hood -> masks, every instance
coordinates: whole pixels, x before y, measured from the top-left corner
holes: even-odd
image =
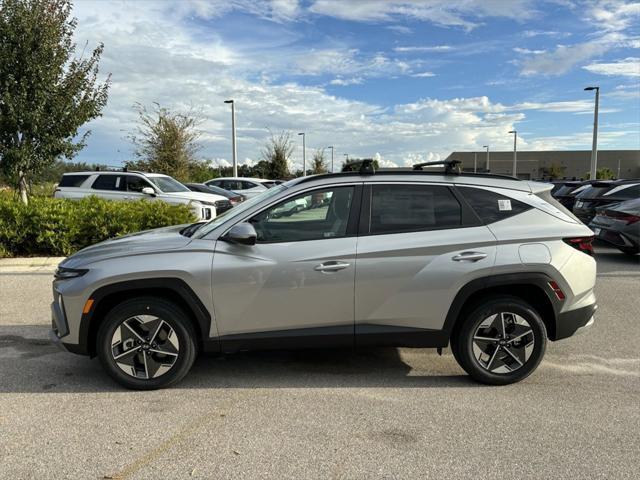
[[[164,192],[161,194],[174,198],[178,198],[188,200],[200,201],[212,203],[223,200],[224,202],[229,200],[225,197],[220,195],[198,192],[191,191],[187,192]]]
[[[153,252],[174,250],[186,246],[192,239],[178,233],[188,225],[177,225],[130,234],[105,241],[83,249],[65,259],[59,266],[70,268],[81,268],[89,264],[107,259]]]

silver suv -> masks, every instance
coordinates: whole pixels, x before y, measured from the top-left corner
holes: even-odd
[[[233,206],[225,196],[208,193],[193,192],[184,185],[168,175],[124,170],[126,171],[97,171],[64,173],[54,193],[54,197],[58,198],[79,199],[92,195],[109,200],[141,200],[162,201],[172,204],[181,204],[188,205],[198,220],[210,220]]]
[[[53,283],[53,319],[52,340],[72,352],[98,357],[109,374],[122,385],[136,389],[155,389],[177,382],[187,374],[199,351],[230,353],[242,350],[329,347],[399,346],[443,348],[450,344],[457,362],[476,380],[490,384],[509,384],[529,376],[542,360],[548,340],[561,340],[592,324],[596,305],[594,293],[596,266],[591,247],[592,232],[550,196],[551,185],[486,174],[457,174],[447,167],[445,173],[424,171],[373,171],[364,165],[360,172],[328,174],[295,179],[267,190],[209,222],[165,228],[122,237],[87,248],[61,262]]]

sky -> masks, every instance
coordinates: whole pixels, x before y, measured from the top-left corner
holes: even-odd
[[[336,170],[345,156],[378,159],[383,166],[405,166],[417,162],[446,158],[452,151],[477,150],[488,144],[492,151],[513,149],[511,130],[518,130],[518,150],[591,149],[594,92],[582,90],[589,85],[601,86],[599,147],[603,149],[640,149],[640,2],[617,0],[253,0],[121,0],[75,0],[77,51],[105,44],[99,77],[111,74],[110,98],[102,116],[85,126],[92,131],[86,147],[75,160],[117,166],[134,156],[128,136],[136,127],[135,103],[152,106],[154,102],[175,111],[196,111],[201,120],[200,158],[218,166],[231,164],[231,112],[224,99],[236,100],[238,162],[251,164],[260,160],[262,148],[272,133],[289,130],[296,144],[291,167],[302,168],[302,142],[298,132],[306,133],[307,161],[316,149],[334,146]]]

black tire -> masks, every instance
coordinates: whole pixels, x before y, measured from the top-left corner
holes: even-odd
[[[493,385],[504,385],[521,381],[532,373],[540,363],[546,350],[547,335],[545,326],[539,314],[531,305],[517,297],[504,295],[489,298],[471,308],[461,320],[460,327],[456,329],[452,341],[452,349],[454,356],[460,365],[472,378],[481,383]],[[475,341],[476,352],[474,352],[474,337],[478,329],[491,318],[501,319],[501,313],[505,313],[507,338],[493,342]],[[517,336],[510,333],[509,328],[520,328],[520,332],[532,331],[518,341],[508,340]],[[526,322],[528,326],[509,324],[516,316]],[[487,358],[484,365],[481,359],[476,357],[477,352],[483,353],[479,356]],[[512,355],[515,351],[518,360],[506,353],[507,348]],[[489,371],[500,368],[507,371],[499,372]],[[529,344],[532,338],[533,346],[525,347],[525,343]],[[496,337],[503,334],[498,330]],[[485,327],[482,331],[492,331]],[[522,345],[519,349],[515,345]],[[487,334],[490,338],[494,336]]]
[[[100,326],[97,336],[96,346],[97,354],[103,367],[112,378],[126,388],[138,390],[152,390],[166,387],[179,381],[188,373],[194,362],[197,355],[196,335],[192,323],[184,311],[172,302],[156,297],[141,297],[122,302],[113,308],[106,316]],[[131,357],[136,359],[137,364],[142,364],[139,359],[143,360],[146,378],[136,378],[119,367],[114,357],[112,343],[116,329],[125,327],[124,322],[131,321],[135,317],[141,315],[154,316],[166,323],[161,329],[166,332],[174,331],[169,335],[173,338],[177,337],[178,348],[174,349],[177,353],[159,356],[151,351],[143,351],[141,346],[125,350],[133,352]],[[160,375],[152,379],[147,368],[147,360],[143,357],[150,354],[153,358],[169,359],[165,362],[172,362],[168,370],[163,374],[159,368],[155,373]],[[134,333],[134,339],[143,338]],[[144,329],[145,324],[139,324],[140,328]],[[167,343],[165,337],[165,345],[172,346]],[[151,344],[146,346],[151,349]]]
[[[629,247],[619,247],[619,250],[624,253],[631,256],[634,256],[640,253],[640,249],[639,248]]]

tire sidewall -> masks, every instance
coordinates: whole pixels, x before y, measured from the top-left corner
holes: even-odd
[[[471,311],[460,330],[456,355],[463,369],[475,379],[483,383],[495,385],[504,385],[517,382],[527,377],[536,370],[542,359],[546,350],[547,336],[545,326],[540,316],[533,307],[518,298],[505,296],[488,300]],[[489,316],[501,312],[510,312],[521,316],[528,322],[534,334],[535,344],[530,357],[524,366],[510,373],[504,374],[498,374],[487,371],[478,362],[473,352],[473,336],[480,323]]]
[[[97,353],[101,363],[108,374],[119,383],[127,388],[141,390],[151,390],[168,386],[182,379],[190,369],[195,359],[196,353],[195,334],[191,323],[185,313],[173,303],[157,298],[150,297],[129,300],[122,303],[113,308],[106,316],[99,328],[96,345]],[[143,314],[156,316],[168,323],[175,333],[180,345],[178,358],[170,370],[159,377],[146,380],[132,377],[120,369],[113,358],[111,350],[111,340],[116,329],[121,325],[123,321],[134,316]]]

